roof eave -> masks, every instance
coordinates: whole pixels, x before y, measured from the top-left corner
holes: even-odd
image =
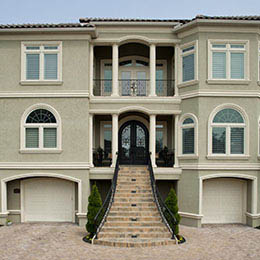
[[[175,27],[173,30],[174,33],[178,33],[195,26],[195,25],[204,24],[211,24],[215,25],[220,24],[224,24],[231,25],[229,24],[242,25],[260,25],[260,21],[244,20],[235,20],[217,19],[212,20],[208,19],[196,19],[186,24]]]
[[[3,33],[34,33],[53,32],[57,33],[61,32],[82,33],[84,33],[85,32],[90,34],[92,38],[97,38],[97,32],[95,27],[88,28],[86,27],[81,27],[83,28],[78,27],[76,28],[12,28],[0,29],[0,34]]]

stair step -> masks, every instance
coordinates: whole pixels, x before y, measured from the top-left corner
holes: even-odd
[[[165,227],[164,223],[157,221],[158,222],[146,221],[116,221],[118,222],[112,221],[107,221],[105,224],[106,227],[119,227],[117,228],[124,227],[157,227]]]
[[[123,232],[140,233],[149,233],[160,232],[158,233],[166,232],[168,231],[166,227],[165,226],[159,227],[136,227],[138,226],[132,227],[107,227],[105,224],[102,229],[103,232],[108,232],[112,233]]]
[[[135,211],[134,209],[130,211],[131,210],[127,211],[123,210],[124,211],[113,211],[112,207],[111,209],[108,216],[114,217],[114,216],[118,217],[122,216],[123,217],[136,217],[140,216],[145,217],[160,217],[160,215],[157,209],[153,210],[145,211]]]
[[[132,221],[133,218],[137,219],[137,221],[146,221],[150,222],[151,220],[151,222],[156,221],[162,221],[160,216],[134,216],[136,215],[130,216],[110,216],[110,213],[109,216],[107,218],[107,222],[115,222],[120,221],[118,222],[124,221],[129,222],[127,221]]]
[[[96,244],[105,246],[124,247],[132,248],[135,247],[141,247],[160,246],[174,244],[176,243],[175,240],[167,239],[161,240],[163,239],[152,239],[154,240],[146,239],[126,239],[128,240],[122,239],[116,239],[111,240],[105,239],[98,239],[93,243]]]
[[[139,202],[137,203],[149,202],[153,202],[153,198],[147,197],[146,198],[142,197],[127,198],[125,197],[126,198],[119,197],[115,197],[114,200],[115,203],[120,202],[126,202],[130,203],[134,202],[132,203]]]
[[[143,202],[135,200],[134,201],[126,202],[115,202],[112,204],[116,207],[134,207],[132,206],[137,207],[155,207],[155,203],[153,201],[149,202]]]
[[[132,191],[129,193],[118,193],[116,192],[115,194],[115,198],[137,198],[135,199],[142,198],[153,198],[153,194],[151,193],[136,193],[138,192],[133,193]]]
[[[117,211],[115,212],[122,211],[126,212],[133,211],[146,211],[150,212],[157,211],[157,210],[156,206],[144,207],[117,207],[113,205],[112,204],[111,210],[112,212]]]
[[[119,233],[105,232],[101,231],[98,235],[98,238],[111,238],[109,239],[118,238],[132,238],[132,236],[136,236],[138,238],[151,238],[149,239],[156,238],[170,238],[171,236],[172,235],[168,232],[163,232],[149,233],[145,233],[131,232]]]

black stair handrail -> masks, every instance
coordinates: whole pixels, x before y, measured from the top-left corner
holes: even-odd
[[[104,202],[103,202],[102,206],[99,210],[94,219],[95,232],[93,237],[93,241],[95,238],[98,239],[98,234],[100,231],[106,220],[108,214],[113,203],[116,189],[118,175],[119,169],[119,162],[118,153],[115,154],[117,154],[117,158],[115,168],[113,177],[112,181],[111,186],[107,195]]]
[[[155,178],[151,161],[151,156],[150,158],[151,152],[148,157],[148,171],[149,169],[151,183],[153,196],[154,196],[154,200],[156,204],[163,221],[169,230],[172,235],[172,239],[175,239],[176,241],[176,238],[173,227],[169,224],[169,222],[176,226],[177,222],[175,217],[171,210],[170,210],[164,202],[163,200],[156,184]]]

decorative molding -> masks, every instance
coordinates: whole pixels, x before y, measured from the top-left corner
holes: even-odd
[[[87,213],[76,213],[76,216],[79,218],[86,218],[87,217]]]
[[[196,80],[192,80],[182,83],[181,83],[177,85],[179,87],[177,88],[182,88],[195,85],[199,84],[200,81],[195,79]]]
[[[87,91],[71,92],[59,92],[53,91],[55,92],[44,93],[46,92],[0,92],[0,98],[64,98],[62,97],[71,98],[79,97],[82,98],[89,98],[89,94]]]
[[[253,219],[257,219],[260,218],[260,213],[254,214],[248,212],[244,213],[247,214],[245,215]]]
[[[240,80],[230,80],[232,79],[228,80],[225,79],[221,80],[211,79],[211,80],[209,79],[205,81],[208,83],[206,84],[213,85],[248,85],[253,81],[249,80],[242,79]]]
[[[58,86],[63,84],[63,81],[39,81],[41,80],[37,81],[24,80],[20,81],[20,85],[25,86]]]
[[[212,160],[249,160],[250,156],[248,155],[222,155],[213,154],[209,155],[206,155],[207,159]]]
[[[179,104],[181,103],[181,99],[180,98],[175,96],[169,97],[163,97],[159,96],[153,97],[124,97],[120,96],[117,98],[110,96],[91,96],[90,99],[90,103],[97,104],[111,103],[114,104],[132,104],[143,103],[147,104],[156,103],[162,104],[160,103]]]
[[[33,149],[21,149],[20,148],[19,153],[24,154],[61,154],[63,150],[61,149],[50,149],[46,148],[42,149],[35,149],[31,148]]]
[[[5,212],[0,212],[0,218],[3,218],[8,217],[9,211]]]
[[[13,162],[2,162],[4,163],[0,163],[0,169],[89,169],[90,167],[89,163],[81,162],[66,162],[62,163],[44,162],[29,163]]]
[[[230,92],[224,91],[202,91],[194,90],[196,91],[192,91],[183,93],[180,94],[181,99],[187,99],[197,97],[234,97],[253,98],[260,98],[260,92],[258,91],[228,91]]]
[[[21,210],[8,210],[10,215],[21,215]]]
[[[194,219],[202,219],[203,217],[203,215],[193,213],[185,212],[179,212],[180,216]]]
[[[256,170],[260,170],[260,163],[214,163],[206,163],[202,164],[181,164],[182,169],[185,170],[251,170],[255,171]]]

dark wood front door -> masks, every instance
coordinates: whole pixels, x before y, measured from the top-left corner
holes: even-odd
[[[148,140],[148,131],[145,125],[138,121],[128,121],[122,125],[119,131],[119,162],[120,164],[143,165],[147,164],[148,160],[149,145]]]

